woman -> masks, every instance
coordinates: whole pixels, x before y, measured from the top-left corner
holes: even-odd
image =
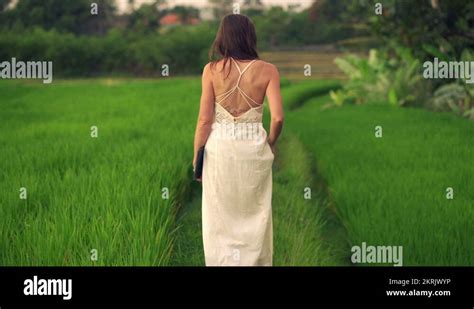
[[[193,164],[195,168],[198,149],[205,144],[202,180],[203,189],[202,198],[202,217],[205,260],[207,266],[271,266],[273,250],[272,213],[271,207],[272,193],[272,168],[276,142],[281,132],[283,124],[283,112],[278,71],[275,66],[259,59],[256,49],[256,35],[254,26],[248,17],[241,15],[227,15],[222,20],[210,53],[211,62],[204,67],[202,78],[202,93],[194,143],[194,155]],[[263,105],[265,94],[268,100],[271,116],[270,134],[268,136],[262,124]]]

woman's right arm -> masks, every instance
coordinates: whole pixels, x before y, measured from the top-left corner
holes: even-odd
[[[271,147],[273,152],[277,140],[283,128],[284,116],[282,101],[280,90],[280,77],[277,67],[270,63],[269,76],[270,74],[270,80],[266,91],[266,95],[268,99],[271,116],[270,132],[269,134],[268,141]]]

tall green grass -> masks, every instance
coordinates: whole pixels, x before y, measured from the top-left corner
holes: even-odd
[[[275,164],[273,182],[273,197],[272,204],[274,227],[274,265],[281,266],[325,266],[344,265],[348,264],[347,253],[347,242],[334,233],[336,229],[331,229],[328,214],[328,202],[323,189],[314,176],[313,159],[299,140],[289,132],[285,132],[278,144],[277,160]]]
[[[330,99],[324,96],[309,101],[301,108],[287,115],[287,126],[298,135],[307,147],[311,150],[319,171],[327,181],[331,197],[348,232],[351,245],[361,245],[362,241],[370,245],[403,245],[403,265],[474,265],[474,227],[472,223],[474,194],[474,123],[459,118],[452,115],[411,108],[395,108],[385,105],[344,106],[340,108],[323,108]],[[449,187],[454,188],[454,200],[447,199],[445,190]],[[382,126],[383,138],[375,138],[375,126]]]
[[[177,212],[187,203],[192,210],[200,207],[199,199],[192,193],[189,167],[192,156],[192,140],[197,112],[200,87],[199,78],[167,80],[87,80],[59,81],[47,86],[34,82],[1,82],[0,88],[0,265],[202,265],[202,251],[190,250],[203,245],[199,232],[199,211],[177,222]],[[472,265],[474,260],[473,219],[473,123],[447,114],[438,114],[416,109],[401,109],[383,105],[349,106],[327,109],[328,96],[304,102],[332,82],[304,84],[288,84],[282,91],[287,107],[285,128],[277,155],[274,178],[275,265],[345,265],[350,254],[345,238],[332,235],[340,233],[326,213],[335,211],[346,229],[349,244],[400,245],[404,247],[404,265]],[[454,187],[454,200],[446,200],[446,187]],[[28,188],[28,200],[19,199],[20,187]],[[379,124],[383,129],[383,139],[375,138],[374,131]],[[306,200],[303,195],[305,186],[312,189],[312,200]],[[99,138],[91,138],[90,129],[94,124],[99,130]],[[169,187],[170,199],[162,199],[162,187]],[[98,261],[91,261],[92,249],[97,249]]]
[[[168,265],[172,251],[176,209],[189,190],[189,167],[192,156],[192,136],[197,112],[200,87],[198,79],[174,79],[157,81],[113,81],[101,80],[56,82],[50,86],[34,83],[0,83],[1,102],[0,111],[0,159],[2,163],[0,185],[0,265]],[[93,124],[98,127],[99,138],[90,138],[90,128]],[[27,200],[19,199],[20,187],[27,188]],[[169,188],[169,199],[162,199],[162,187]],[[91,261],[92,249],[97,249],[98,261]]]

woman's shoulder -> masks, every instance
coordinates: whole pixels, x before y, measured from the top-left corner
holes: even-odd
[[[215,61],[211,61],[206,64],[205,65],[203,69],[203,73],[207,72],[212,73],[213,73],[217,70],[215,69],[219,70],[222,65],[223,60],[222,59]]]
[[[266,60],[259,59],[260,62],[262,62],[263,68],[266,72],[267,74],[276,75],[274,74],[278,75],[279,74],[278,69],[276,65],[270,62],[264,61]]]
[[[210,70],[215,63],[213,62],[208,62],[208,63],[204,65],[203,71]]]

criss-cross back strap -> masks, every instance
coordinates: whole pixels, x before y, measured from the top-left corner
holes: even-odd
[[[215,103],[219,104],[225,100],[232,95],[235,90],[237,89],[251,109],[255,107],[251,105],[249,101],[250,100],[255,104],[260,105],[251,98],[241,89],[239,85],[242,77],[243,75],[247,70],[256,60],[253,60],[245,66],[245,67],[242,71],[236,62],[232,57],[231,60],[234,64],[239,72],[239,76],[235,86],[229,90],[215,97],[217,98],[221,98]]]
[[[232,57],[231,59],[232,61],[236,67],[239,72],[239,73],[241,77],[250,66],[252,64],[256,61],[254,60],[253,60],[249,63],[248,63],[246,67],[241,71],[240,68],[237,63]]]

